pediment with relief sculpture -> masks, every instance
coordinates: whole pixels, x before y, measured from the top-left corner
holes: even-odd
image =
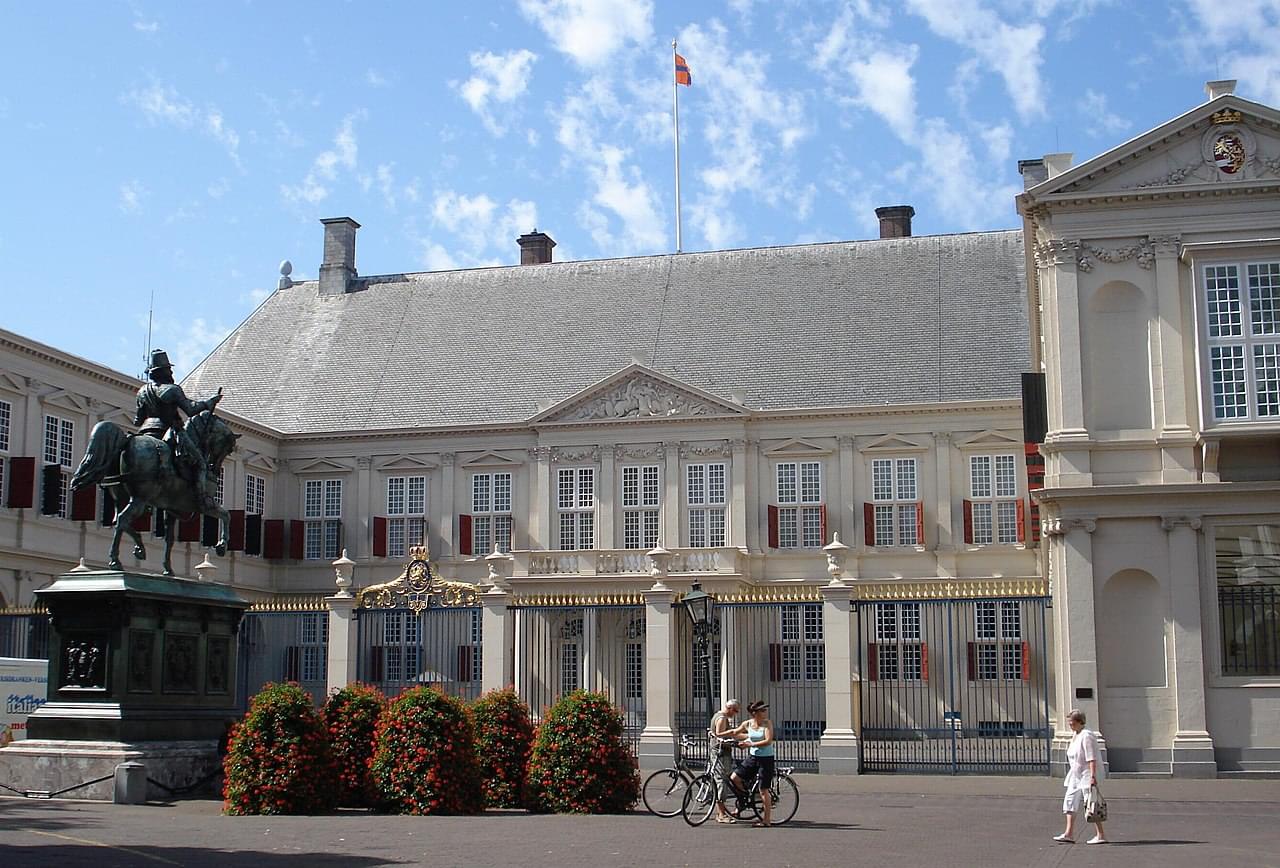
[[[731,402],[637,364],[633,364],[614,375],[554,405],[533,418],[531,423],[586,423],[606,421],[665,420],[740,417],[747,413],[743,406]]]

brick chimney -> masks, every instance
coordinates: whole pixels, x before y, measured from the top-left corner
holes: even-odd
[[[912,233],[911,221],[915,212],[913,207],[908,205],[876,207],[875,213],[879,220],[881,239],[910,237]]]
[[[319,292],[321,296],[343,294],[349,291],[351,283],[357,275],[355,264],[355,237],[360,225],[349,217],[321,219],[324,229],[324,239],[323,260],[319,272]]]
[[[534,228],[530,233],[519,236],[517,240],[520,248],[520,265],[530,265],[551,263],[553,259],[552,251],[556,243],[550,236]]]

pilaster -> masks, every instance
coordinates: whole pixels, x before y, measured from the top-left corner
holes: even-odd
[[[346,546],[358,560],[372,555],[372,549],[369,543],[371,537],[370,516],[377,514],[384,515],[383,509],[373,502],[374,495],[372,479],[372,458],[368,456],[356,456],[356,494],[359,512],[359,527],[354,529],[359,533],[347,535]]]
[[[663,474],[664,493],[662,515],[662,525],[663,529],[660,544],[673,548],[681,546],[683,542],[680,534],[681,506],[680,498],[681,480],[680,447],[678,443],[662,443],[660,449],[664,461]]]
[[[456,455],[452,451],[440,454],[441,480],[441,495],[436,506],[436,525],[441,543],[440,558],[456,555],[457,549],[454,538],[454,516],[457,511],[455,501],[456,492],[455,469]]]
[[[550,512],[553,493],[551,484],[550,451],[549,447],[536,447],[528,451],[531,458],[534,462],[533,485],[529,500],[529,550],[545,550],[550,547]]]
[[[747,503],[744,508],[746,525],[746,544],[749,551],[755,553],[763,551],[762,537],[760,531],[760,516],[763,509],[753,504],[768,502],[763,487],[765,479],[759,441],[750,438],[746,442],[746,453],[744,461],[744,469],[747,485]]]
[[[823,774],[857,774],[861,772],[855,704],[859,697],[860,684],[854,681],[853,662],[854,658],[853,587],[834,583],[822,587],[825,654],[825,690],[826,728],[821,735],[819,747],[819,771]]]
[[[1103,730],[1100,712],[1092,551],[1092,535],[1096,529],[1096,521],[1088,518],[1054,518],[1045,523],[1044,534],[1050,546],[1051,574],[1058,659],[1057,664],[1059,700],[1057,706],[1061,716],[1055,736],[1055,751],[1069,741],[1070,734],[1064,717],[1069,710],[1077,708],[1085,713],[1090,729]]]
[[[731,502],[729,510],[729,535],[727,540],[728,546],[743,547],[749,545],[747,530],[749,505],[750,501],[747,495],[747,468],[748,456],[747,441],[743,439],[730,440],[730,454]]]
[[[616,543],[615,518],[616,514],[615,505],[619,498],[616,480],[617,449],[610,444],[601,448],[600,469],[600,482],[596,492],[596,509],[597,545],[599,549],[610,550],[618,547]]]
[[[1059,348],[1056,358],[1059,376],[1057,402],[1061,409],[1061,425],[1058,434],[1086,434],[1081,356],[1082,340],[1080,321],[1080,298],[1078,278],[1079,242],[1055,239],[1044,246],[1044,252],[1050,264],[1053,275],[1053,305],[1055,309]]]
[[[847,540],[855,539],[857,516],[856,510],[858,502],[854,489],[856,469],[855,439],[851,436],[839,436],[838,441],[838,464],[839,498],[834,525],[831,530],[840,533],[841,537]]]
[[[1200,568],[1199,535],[1201,520],[1196,516],[1163,516],[1161,522],[1168,536],[1174,663],[1174,693],[1176,709],[1176,730],[1172,744],[1172,772],[1175,777],[1214,778],[1217,772],[1213,741],[1207,728],[1200,589]]]

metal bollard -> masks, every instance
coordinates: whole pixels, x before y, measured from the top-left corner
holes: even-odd
[[[145,765],[135,761],[127,761],[116,766],[114,773],[114,795],[113,800],[115,804],[142,804],[146,803],[147,783],[147,774]]]

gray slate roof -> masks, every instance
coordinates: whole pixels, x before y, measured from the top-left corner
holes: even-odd
[[[225,408],[290,434],[521,421],[535,414],[535,402],[558,402],[629,365],[637,352],[647,366],[726,398],[733,388],[745,388],[747,407],[770,409],[1016,398],[1029,357],[1022,233],[1018,230],[383,276],[362,279],[364,288],[341,296],[320,297],[314,280],[277,291],[183,381],[192,398],[226,388]]]

